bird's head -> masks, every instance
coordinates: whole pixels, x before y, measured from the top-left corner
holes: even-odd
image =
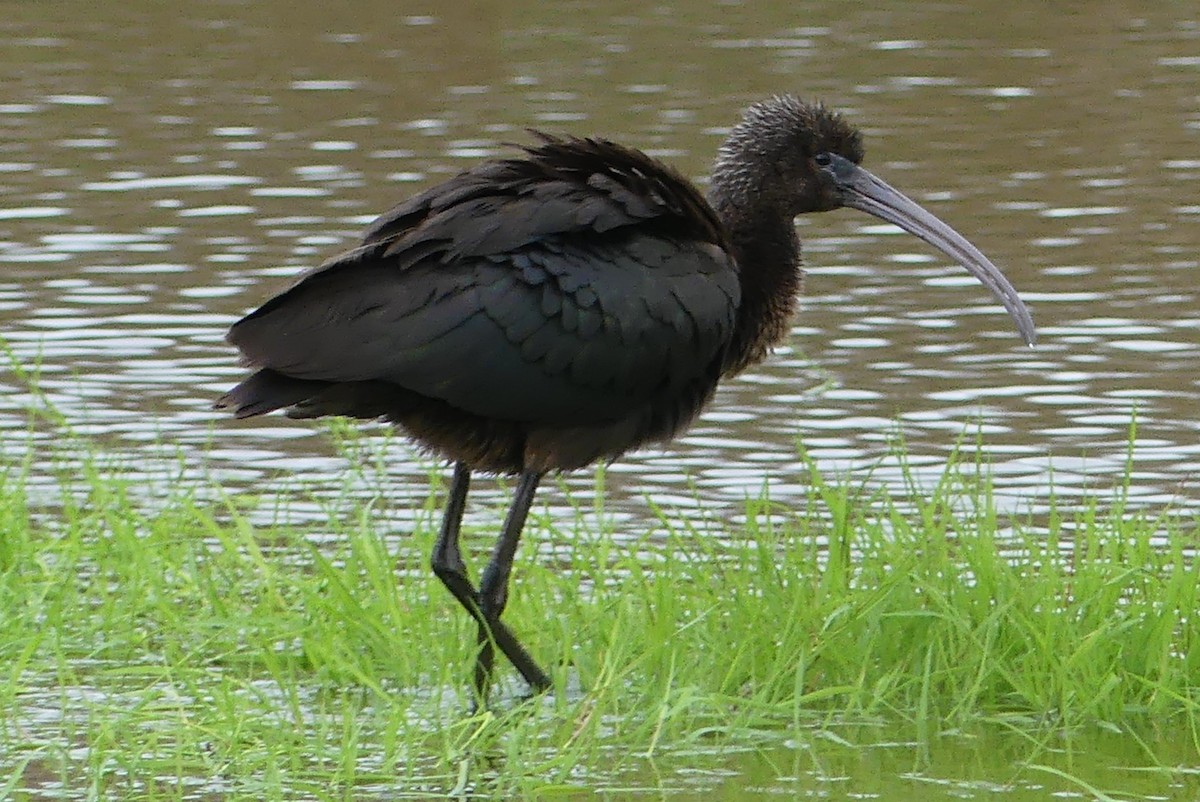
[[[818,103],[807,103],[791,95],[774,96],[748,107],[722,147],[714,171],[714,181],[723,180],[748,198],[787,210],[793,215],[816,211],[827,211],[843,206],[839,193],[823,177],[819,162],[825,154],[835,154],[855,164],[861,163],[864,153],[861,134],[839,114]]]
[[[722,214],[743,217],[784,213],[789,219],[799,214],[851,207],[891,223],[929,243],[957,261],[990,290],[1006,308],[1025,341],[1032,345],[1037,335],[1028,309],[999,269],[961,235],[924,208],[861,166],[864,154],[861,134],[840,115],[817,103],[806,102],[788,94],[767,99],[748,107],[720,150],[712,178],[714,199]]]

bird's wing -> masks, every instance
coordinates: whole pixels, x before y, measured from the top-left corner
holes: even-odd
[[[481,416],[544,423],[611,420],[714,372],[733,327],[739,296],[735,267],[722,245],[698,235],[662,209],[666,201],[614,177],[595,173],[578,180],[540,174],[507,181],[488,171],[523,162],[489,164],[400,205],[369,229],[363,245],[303,277],[297,284],[233,326],[229,338],[253,364],[296,378],[337,382],[383,380]]]

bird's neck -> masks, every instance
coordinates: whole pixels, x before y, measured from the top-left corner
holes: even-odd
[[[724,364],[724,374],[734,374],[764,359],[773,347],[787,336],[803,280],[803,272],[800,266],[800,245],[792,218],[775,209],[756,209],[753,202],[733,208],[731,202],[714,193],[714,205],[721,218],[726,222],[732,250],[739,272],[741,296],[734,332]]]

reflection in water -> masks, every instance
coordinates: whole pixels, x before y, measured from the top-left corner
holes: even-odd
[[[388,25],[361,33],[304,7],[284,31],[250,4],[166,14],[152,3],[58,26],[47,39],[36,9],[25,9],[4,23],[6,65],[24,81],[0,109],[6,146],[0,172],[8,202],[0,212],[3,330],[18,359],[42,364],[42,386],[68,418],[133,450],[157,436],[184,447],[198,465],[203,447],[235,483],[273,474],[288,461],[324,455],[327,474],[340,470],[321,434],[277,420],[228,423],[207,410],[214,393],[240,374],[220,336],[226,325],[293,275],[347,245],[363,224],[405,194],[526,138],[522,126],[613,135],[703,176],[720,137],[745,101],[782,88],[820,94],[868,127],[868,163],[903,186],[929,189],[923,200],[980,244],[1033,302],[1043,338],[1034,351],[1016,345],[993,301],[937,254],[849,213],[800,222],[811,276],[792,343],[755,372],[723,387],[713,412],[670,450],[638,454],[613,467],[610,504],[640,519],[643,492],[690,507],[692,482],[715,505],[732,504],[765,488],[785,502],[804,480],[795,441],[831,471],[871,470],[885,484],[895,472],[877,464],[888,440],[902,435],[915,463],[937,468],[958,440],[984,436],[1007,503],[1018,511],[1045,499],[1052,475],[1059,495],[1111,485],[1125,469],[1127,429],[1136,411],[1141,440],[1133,453],[1136,490],[1144,500],[1191,505],[1197,347],[1190,188],[1200,169],[1186,154],[1196,140],[1195,24],[1169,16],[1104,20],[1066,13],[1004,18],[983,47],[968,9],[943,14],[921,4],[884,14],[815,3],[801,21],[776,8],[757,17],[582,8],[568,21],[530,6],[518,15],[379,15]],[[397,484],[425,483],[424,466],[399,442],[390,458]],[[0,425],[19,428],[24,394],[8,395]],[[664,62],[657,54],[662,42],[690,48]],[[570,477],[568,484],[586,493],[589,477]]]
[[[325,454],[329,473],[339,470],[320,434],[277,420],[231,424],[207,410],[214,393],[240,374],[221,338],[223,327],[295,274],[347,245],[365,222],[405,194],[527,138],[522,126],[608,135],[642,145],[694,175],[704,175],[717,143],[745,101],[782,88],[820,94],[868,127],[868,165],[904,186],[932,190],[921,199],[978,242],[1034,304],[1043,339],[1034,351],[1016,345],[993,301],[937,254],[849,213],[801,221],[810,281],[792,343],[752,374],[727,384],[700,425],[669,450],[628,457],[612,470],[611,504],[640,518],[645,488],[689,506],[693,481],[714,504],[732,504],[767,487],[783,502],[803,483],[796,440],[831,471],[873,469],[875,481],[890,481],[877,462],[888,439],[901,435],[916,463],[940,464],[958,439],[983,434],[1009,505],[1018,510],[1045,499],[1052,475],[1059,495],[1111,485],[1125,469],[1127,429],[1136,411],[1141,441],[1133,453],[1137,490],[1146,501],[1193,504],[1191,445],[1197,354],[1191,186],[1200,169],[1186,154],[1197,136],[1193,23],[1170,18],[1097,21],[1069,13],[1005,19],[982,48],[968,10],[944,15],[917,3],[906,11],[848,16],[832,4],[816,4],[802,20],[764,9],[762,18],[710,16],[682,6],[668,14],[583,8],[568,22],[530,7],[511,19],[410,15],[367,33],[329,28],[330,20],[308,8],[284,31],[250,5],[165,14],[153,4],[136,3],[43,36],[37,11],[28,8],[4,24],[6,64],[26,79],[0,109],[6,147],[0,171],[8,203],[0,210],[3,330],[18,359],[42,364],[43,387],[68,418],[135,450],[154,434],[186,448],[198,464],[203,446],[246,480],[276,473],[283,461]],[[391,462],[398,484],[425,482],[424,468],[404,444],[395,444]],[[6,400],[6,428],[20,427],[22,394]],[[691,48],[664,63],[655,53],[664,40]],[[583,492],[589,477],[566,480]]]
[[[1099,731],[1082,737],[1040,732],[1028,722],[968,726],[931,734],[923,728],[867,720],[802,723],[786,734],[768,729],[757,733],[758,746],[731,748],[701,736],[679,745],[662,744],[653,754],[632,754],[621,744],[594,758],[606,764],[603,773],[581,766],[551,784],[555,800],[668,799],[677,802],[793,798],[951,800],[976,799],[1033,802],[1062,799],[1192,800],[1200,789],[1188,739],[1170,739],[1148,726],[1136,737]],[[382,722],[364,714],[356,724],[355,773],[364,779],[354,790],[354,799],[458,798],[445,792],[460,785],[470,799],[511,798],[511,789],[495,787],[497,776],[526,774],[529,769],[510,765],[519,757],[497,743],[463,753],[457,774],[435,773],[436,760],[408,766],[390,750],[406,747],[392,743],[394,733],[380,732]],[[263,715],[288,731],[304,728],[304,743],[328,741],[331,750],[345,721],[345,710],[331,708],[318,692],[281,688],[271,680],[250,683],[241,691]],[[77,710],[119,710],[144,700],[142,687],[118,690],[82,686],[24,700],[23,707],[35,727],[85,726],[91,714],[80,714],[78,721],[63,722],[63,700]],[[82,776],[74,788],[58,754],[35,754],[22,770],[20,788],[36,800],[88,799]],[[299,756],[288,766],[298,798],[318,797],[319,778],[328,772],[328,754]],[[106,787],[131,792],[158,779],[166,789],[178,782],[170,771],[182,759],[168,737],[160,743],[163,777],[123,776]],[[200,775],[188,780],[184,799],[224,798],[248,790],[222,777]],[[82,742],[71,745],[64,755],[85,765],[89,748]],[[301,709],[300,721],[278,711]],[[617,732],[628,722],[614,721],[605,723]],[[1103,789],[1105,796],[1084,793],[1081,789]],[[1158,763],[1147,759],[1147,751],[1159,757]],[[434,730],[438,722],[421,722]],[[250,753],[261,745],[247,744]]]

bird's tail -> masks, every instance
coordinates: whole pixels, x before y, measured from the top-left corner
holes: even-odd
[[[214,405],[216,409],[231,409],[236,418],[245,418],[296,405],[318,394],[328,386],[328,382],[293,378],[269,369],[261,369],[244,380],[216,401]]]

